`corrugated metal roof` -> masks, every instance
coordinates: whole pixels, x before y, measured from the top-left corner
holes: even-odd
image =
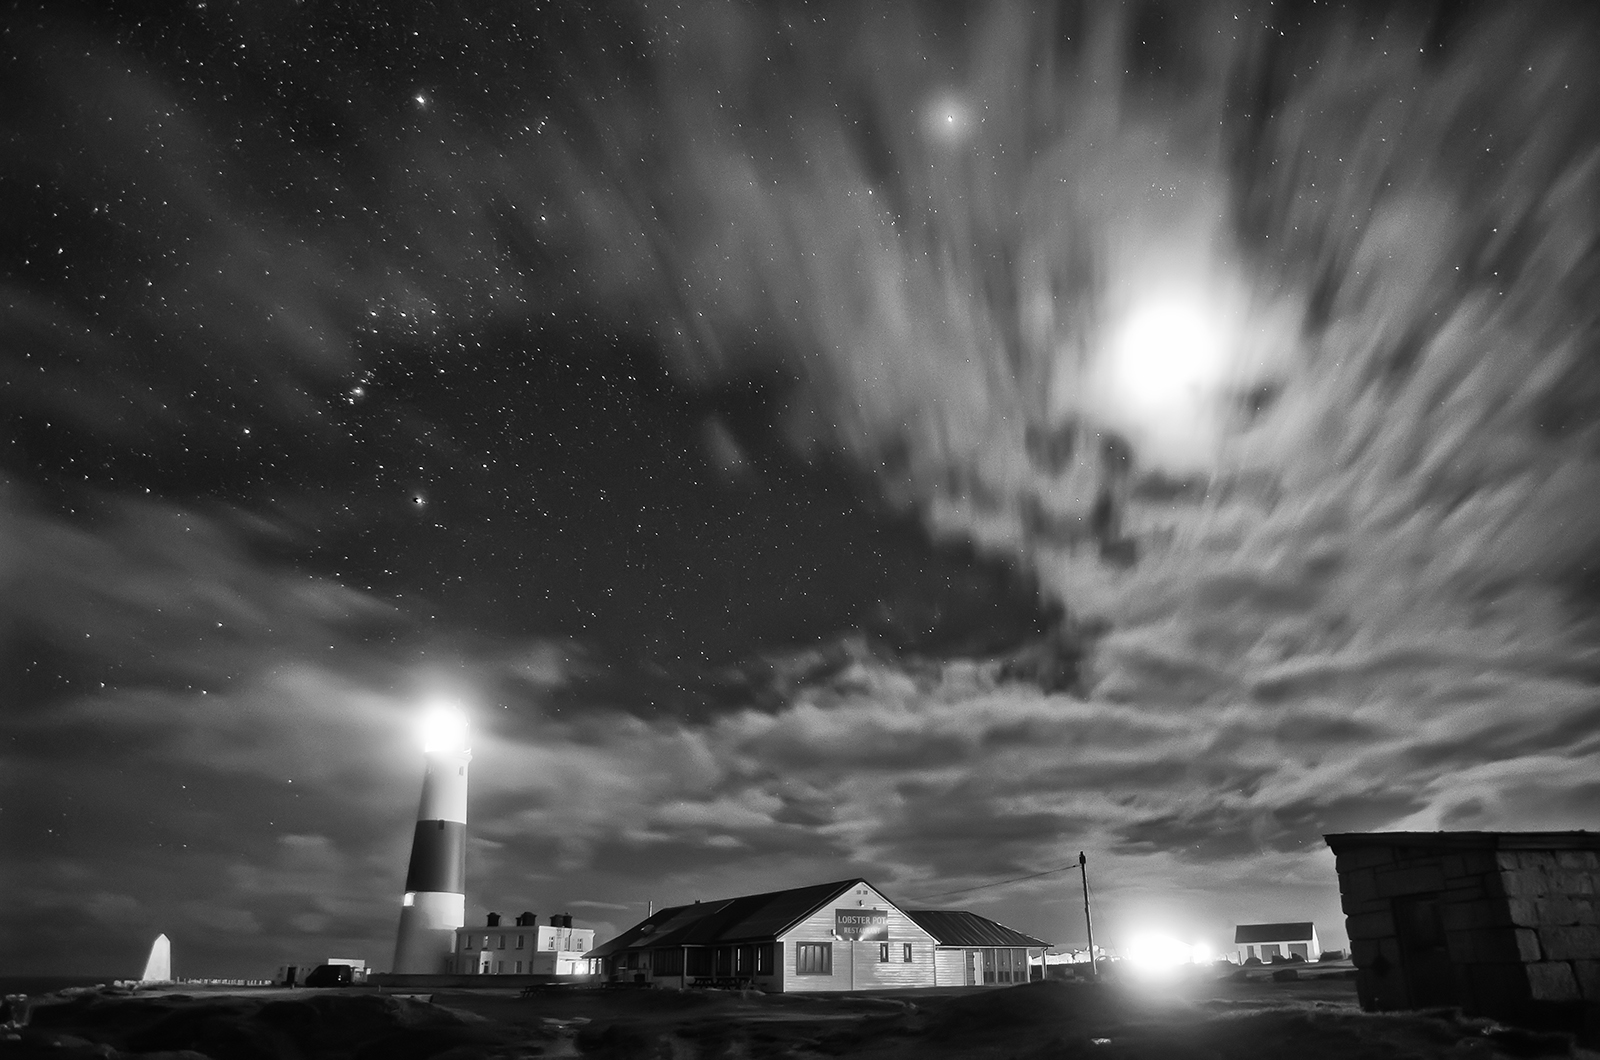
[[[703,946],[774,938],[863,880],[855,879],[666,908],[584,955],[588,957],[603,957],[632,948],[643,949],[680,946]]]
[[[1313,936],[1314,928],[1313,922],[1296,922],[1292,923],[1245,925],[1236,926],[1235,944],[1250,944],[1272,942],[1301,941],[1309,940]]]
[[[1024,934],[974,913],[960,910],[906,910],[907,915],[943,945],[982,947],[1047,947],[1049,943]]]

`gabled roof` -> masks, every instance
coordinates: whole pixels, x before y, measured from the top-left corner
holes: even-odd
[[[1244,925],[1236,925],[1235,944],[1249,944],[1273,942],[1302,941],[1311,939],[1314,935],[1314,924],[1309,922]]]
[[[624,950],[709,945],[776,938],[844,892],[865,881],[860,878],[727,899],[713,900],[664,909],[591,951],[586,957],[604,957]]]
[[[906,914],[916,923],[931,934],[940,945],[984,947],[1045,947],[1049,944],[974,913],[960,910],[906,910]]]

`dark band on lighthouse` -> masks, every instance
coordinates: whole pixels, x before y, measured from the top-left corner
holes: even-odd
[[[442,820],[416,821],[413,846],[405,886],[406,892],[465,892],[465,823]]]

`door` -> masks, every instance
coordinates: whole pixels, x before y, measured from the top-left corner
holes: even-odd
[[[1410,1008],[1420,1008],[1453,1005],[1457,1000],[1454,968],[1448,950],[1440,913],[1438,896],[1420,895],[1394,899],[1393,910],[1397,929],[1401,968]]]
[[[965,950],[965,986],[976,986],[980,980],[981,974],[981,951],[973,950]]]

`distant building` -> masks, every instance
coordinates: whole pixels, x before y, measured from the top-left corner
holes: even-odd
[[[304,985],[308,975],[320,965],[347,966],[351,968],[351,981],[358,984],[367,982],[368,971],[365,959],[334,957],[329,957],[322,961],[307,960],[299,963],[277,966],[272,982],[277,985],[286,986],[295,986]]]
[[[1313,922],[1292,922],[1285,923],[1236,925],[1235,941],[1239,964],[1253,957],[1268,965],[1277,959],[1290,959],[1298,957],[1306,961],[1316,961],[1322,953]]]
[[[1048,944],[977,915],[958,911],[902,910],[865,880],[856,879],[665,908],[587,954],[600,962],[609,980],[678,987],[707,986],[748,986],[772,992],[829,991],[1016,983],[1028,979],[1030,956]]]
[[[1339,833],[1324,837],[1334,852],[1362,1008],[1377,1011],[1459,1005],[1468,1013],[1517,1022],[1600,1028],[1600,834],[1589,832],[1496,833],[1490,832]]]
[[[573,927],[571,914],[554,914],[547,925],[538,925],[534,913],[526,912],[516,917],[513,925],[502,925],[498,913],[488,913],[485,926],[456,928],[456,943],[450,970],[457,974],[495,975],[520,975],[529,974],[572,976],[595,974],[598,964],[585,957],[586,952],[594,948],[594,929]]]

